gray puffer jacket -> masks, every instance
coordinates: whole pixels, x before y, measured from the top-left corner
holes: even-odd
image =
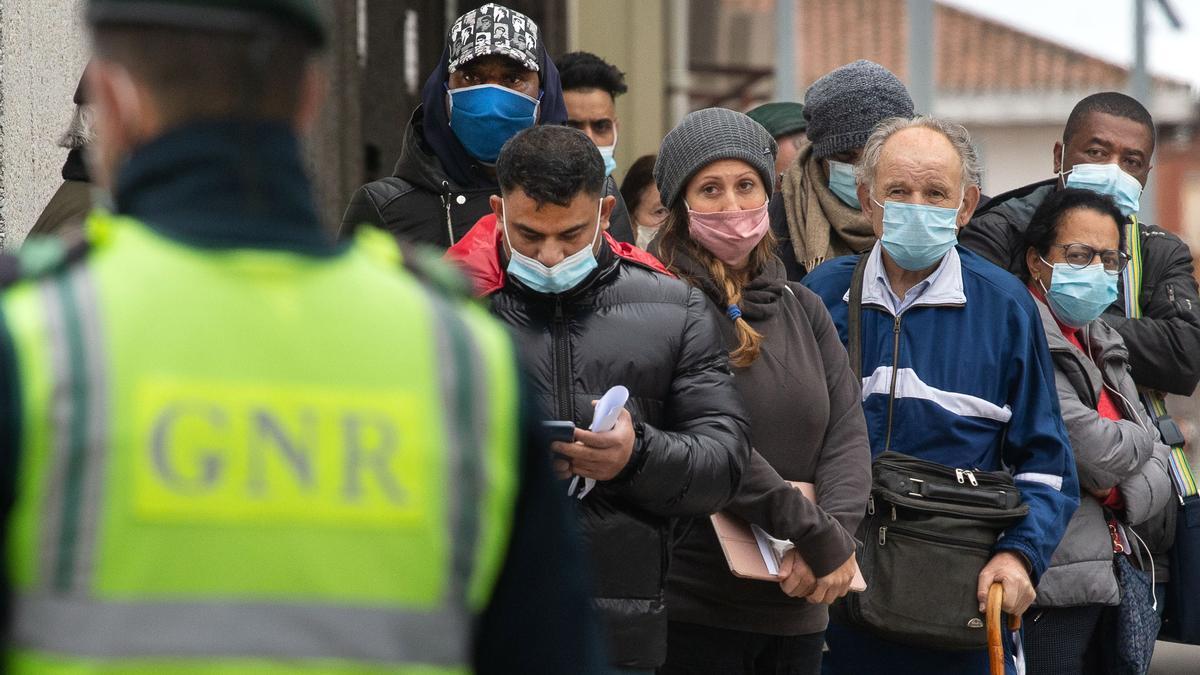
[[[1144,415],[1129,369],[1129,354],[1120,335],[1100,318],[1084,327],[1078,335],[1088,354],[1068,342],[1045,302],[1037,302],[1055,367],[1057,391],[1063,416],[1076,461],[1081,489],[1080,505],[1037,588],[1037,606],[1117,605],[1120,595],[1113,569],[1112,544],[1101,504],[1086,491],[1118,487],[1125,502],[1124,521],[1135,526],[1160,515],[1171,502],[1173,492],[1168,471],[1169,448],[1158,442],[1157,434]],[[1126,419],[1114,421],[1100,416],[1097,411],[1102,386]]]

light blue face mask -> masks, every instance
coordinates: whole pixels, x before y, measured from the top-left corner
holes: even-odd
[[[1137,179],[1120,169],[1117,164],[1075,164],[1072,169],[1061,173],[1065,178],[1065,187],[1085,189],[1112,197],[1120,211],[1127,217],[1138,212],[1142,187]],[[1065,162],[1065,145],[1060,162],[1061,167]]]
[[[1117,275],[1108,273],[1100,262],[1081,269],[1077,269],[1065,263],[1050,264],[1042,257],[1042,262],[1053,268],[1051,284],[1049,290],[1042,284],[1049,307],[1060,322],[1075,328],[1080,328],[1097,319],[1117,298]]]
[[[607,146],[597,146],[604,162],[605,172],[606,177],[611,176],[617,167],[617,163],[615,159],[615,151],[618,139],[618,132],[614,127],[614,139],[612,144]]]
[[[857,194],[857,183],[853,165],[833,160],[827,160],[829,167],[829,189],[845,204],[855,209],[861,209],[861,204]]]
[[[485,84],[475,86],[448,90],[450,103],[449,126],[462,145],[471,156],[487,164],[494,164],[504,143],[521,131],[536,124],[539,105],[538,100],[499,85]]]
[[[600,236],[600,220],[603,200],[601,200],[597,212],[596,232],[591,243],[587,246],[550,267],[533,258],[523,255],[512,246],[507,228],[506,205],[502,202],[502,222],[506,241],[510,242],[509,262],[506,269],[507,273],[535,292],[547,294],[559,294],[575,288],[599,266],[594,251],[595,245]]]
[[[919,271],[934,266],[957,242],[957,223],[958,209],[891,201],[881,204],[873,199],[874,203],[883,209],[883,235],[881,239],[882,246],[896,264],[907,271]]]

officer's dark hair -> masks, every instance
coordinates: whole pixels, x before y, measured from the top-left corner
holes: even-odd
[[[588,52],[580,51],[565,54],[554,62],[558,69],[563,91],[597,89],[607,92],[613,99],[627,91],[624,73],[596,55]]]
[[[202,30],[162,25],[105,24],[94,27],[94,51],[98,58],[119,63],[149,89],[166,124],[173,125],[192,120],[231,117],[289,120],[297,110],[306,69],[316,52],[307,35],[298,28],[280,25],[252,33],[216,30]]]
[[[536,202],[539,208],[546,203],[567,207],[578,194],[599,198],[605,187],[605,173],[603,160],[595,145],[584,133],[568,127],[549,125],[538,125],[522,131],[504,144],[497,161],[496,168],[499,185],[505,194],[518,188]]]
[[[1093,113],[1101,113],[1132,120],[1146,127],[1151,137],[1151,150],[1153,150],[1156,140],[1156,130],[1152,116],[1144,106],[1135,99],[1122,93],[1109,91],[1090,95],[1078,102],[1069,115],[1063,134],[1063,145],[1068,143],[1080,129],[1089,115]]]
[[[1026,230],[1022,248],[1020,278],[1027,283],[1032,279],[1024,253],[1031,247],[1044,258],[1057,240],[1059,228],[1069,213],[1076,210],[1087,209],[1111,218],[1118,233],[1119,250],[1125,250],[1125,226],[1126,218],[1117,207],[1111,196],[1089,190],[1074,188],[1066,188],[1052,192],[1035,211]]]

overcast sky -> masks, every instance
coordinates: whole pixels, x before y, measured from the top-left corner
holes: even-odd
[[[946,4],[956,6],[997,20],[1029,33],[1048,38],[1087,53],[1121,65],[1131,65],[1133,53],[1134,0],[938,0]],[[1184,25],[1180,32],[1170,27],[1156,0],[1147,0],[1150,18],[1149,67],[1153,74],[1170,76],[1191,82],[1194,88],[1200,90],[1200,0],[1169,0]]]

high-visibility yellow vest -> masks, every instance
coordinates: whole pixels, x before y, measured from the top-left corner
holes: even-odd
[[[339,254],[326,258],[277,251],[185,247],[130,219],[97,214],[89,222],[92,249],[84,261],[18,284],[0,297],[0,308],[15,350],[20,396],[20,446],[16,501],[9,523],[7,566],[13,605],[5,672],[46,674],[341,673],[467,673],[470,625],[489,597],[508,541],[517,481],[517,387],[512,348],[503,330],[482,312],[432,293],[400,269],[399,252],[388,236],[370,230]]]

